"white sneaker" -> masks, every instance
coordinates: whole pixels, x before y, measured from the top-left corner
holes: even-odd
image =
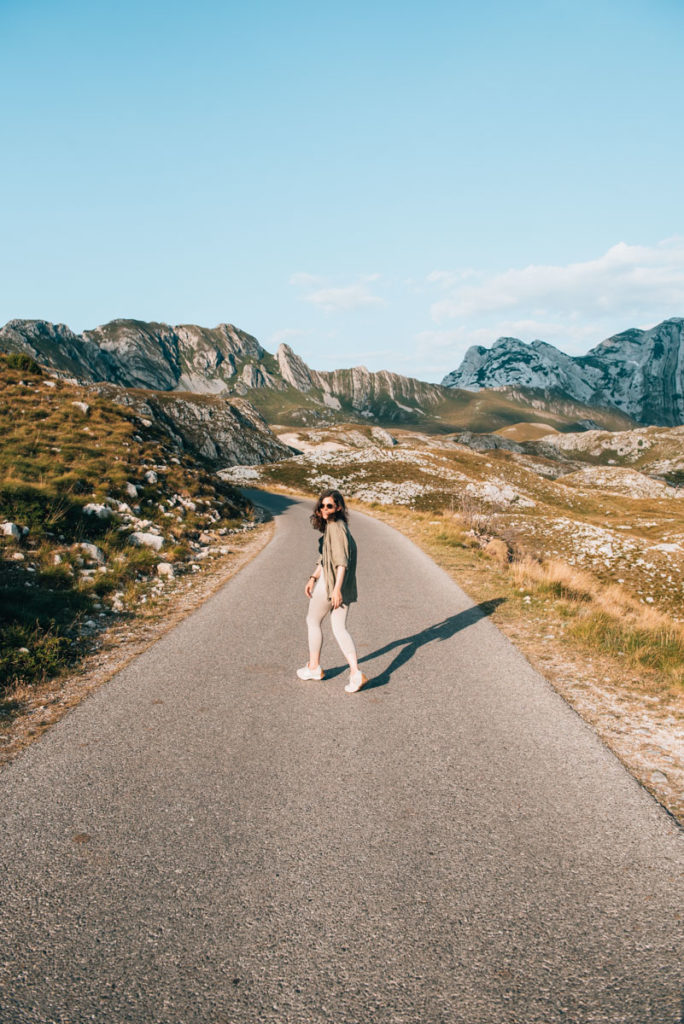
[[[367,677],[359,670],[357,672],[351,674],[349,683],[345,687],[345,692],[350,693],[357,693],[368,681]]]
[[[308,665],[298,669],[296,673],[299,678],[303,680],[322,680],[324,677],[324,673],[320,665],[314,669],[310,669]]]

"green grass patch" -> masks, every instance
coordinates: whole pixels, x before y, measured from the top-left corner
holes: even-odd
[[[674,684],[684,689],[684,632],[676,627],[645,628],[623,619],[619,619],[602,610],[594,610],[577,618],[568,629],[568,635],[590,648],[609,655],[623,657],[633,665],[658,671],[663,677],[663,686]]]

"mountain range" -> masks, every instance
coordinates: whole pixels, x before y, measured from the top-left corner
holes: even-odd
[[[441,387],[385,371],[373,374],[364,367],[326,372],[311,370],[286,344],[281,344],[275,356],[267,352],[254,337],[227,323],[210,329],[192,325],[171,326],[161,323],[119,319],[77,335],[65,325],[36,320],[10,320],[0,331],[0,350],[27,353],[40,363],[84,381],[104,381],[129,387],[192,392],[196,394],[253,394],[257,392],[298,392],[299,399],[308,394],[330,412],[346,411],[372,417],[402,418],[402,412],[416,416],[424,415],[426,408],[444,399]]]
[[[232,396],[248,399],[268,423],[312,425],[344,421],[406,424],[443,432],[455,429],[491,431],[522,421],[539,421],[562,431],[592,428],[625,429],[637,423],[672,425],[684,422],[682,363],[684,320],[670,320],[649,332],[629,331],[608,340],[584,357],[570,357],[544,342],[524,343],[515,339],[501,339],[490,349],[470,348],[460,368],[436,385],[387,371],[371,372],[363,366],[331,371],[312,370],[289,346],[281,343],[275,355],[267,352],[253,336],[228,323],[212,328],[118,319],[77,335],[64,324],[14,319],[0,329],[0,351],[23,352],[62,375],[88,382],[103,382],[124,387],[225,398]],[[489,388],[486,401],[472,393]]]
[[[620,410],[644,425],[674,426],[684,423],[684,318],[671,318],[648,330],[631,329],[610,337],[593,348],[584,356],[569,356],[548,343],[537,340],[528,344],[516,338],[502,337],[489,349],[478,345],[469,348],[459,368],[448,374],[442,381],[442,386],[476,391],[494,388],[521,388],[561,394],[591,406],[609,406]]]

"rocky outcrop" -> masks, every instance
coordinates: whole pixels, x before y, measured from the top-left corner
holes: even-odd
[[[281,376],[285,382],[300,391],[307,392],[314,386],[311,371],[301,358],[287,345],[283,343],[278,348],[276,356]]]
[[[465,431],[454,435],[453,439],[455,443],[463,445],[477,451],[500,450],[506,450],[519,453],[524,451],[524,446],[515,441],[497,434],[475,434],[469,431]]]
[[[621,494],[635,499],[684,498],[684,489],[673,487],[662,481],[654,479],[638,471],[625,467],[587,466],[576,471],[559,477],[558,482],[564,485],[573,486],[593,491],[598,490],[606,493]]]
[[[613,404],[642,423],[665,426],[684,424],[684,319],[673,318],[648,331],[630,330],[607,339],[577,361],[594,389],[591,400],[597,404]]]
[[[571,357],[541,340],[528,344],[514,338],[501,338],[489,349],[479,346],[470,347],[460,367],[444,378],[442,386],[476,390],[487,388],[525,388],[552,391],[589,405],[616,408],[643,424],[673,426],[684,423],[684,318],[671,318],[649,330],[629,330],[608,338],[582,357]]]
[[[267,388],[278,390],[282,390],[284,386],[282,382],[268,372],[264,367],[258,366],[252,363],[247,363],[243,368],[240,378],[240,382],[244,387],[245,390]]]
[[[132,408],[147,428],[162,431],[174,441],[179,451],[188,451],[214,467],[259,464],[291,457],[291,450],[273,434],[261,415],[247,400],[237,397],[227,398],[222,396],[182,394],[128,389],[109,384],[91,385],[92,390],[115,402]]]
[[[592,389],[583,379],[581,371],[576,365],[574,359],[547,343],[537,340],[528,344],[516,338],[504,337],[498,339],[490,349],[480,346],[473,346],[467,350],[460,367],[449,374],[442,381],[442,386],[476,390],[494,387],[512,388],[518,386],[543,390],[554,388],[569,394],[583,402],[588,402],[591,396]]]
[[[41,364],[49,366],[61,372],[86,380],[109,379],[111,371],[110,363],[104,353],[84,335],[77,335],[65,324],[54,324],[39,320],[10,320],[0,331],[0,350],[8,352],[24,352]]]
[[[315,385],[346,403],[362,415],[398,420],[406,419],[405,413],[419,418],[426,410],[444,399],[441,389],[437,386],[387,371],[371,372],[363,365],[354,368],[331,371],[311,371],[311,376]]]
[[[398,413],[420,413],[425,408],[433,405],[443,398],[438,387],[387,371],[371,372],[364,366],[332,371],[312,371],[288,345],[281,344],[276,355],[282,378],[293,387],[306,394],[314,390],[321,392],[323,401],[329,408],[340,409],[342,401],[357,412],[368,416]]]

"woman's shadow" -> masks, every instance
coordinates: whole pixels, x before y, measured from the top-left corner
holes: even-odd
[[[394,672],[412,658],[418,649],[434,641],[446,641],[462,630],[491,615],[506,599],[501,597],[481,603],[447,618],[417,633],[394,641],[358,659],[360,665],[394,650],[398,649],[391,663],[379,674],[370,678],[363,690],[367,690],[388,684]],[[343,672],[345,668],[341,667],[326,671],[327,678],[331,678]]]

